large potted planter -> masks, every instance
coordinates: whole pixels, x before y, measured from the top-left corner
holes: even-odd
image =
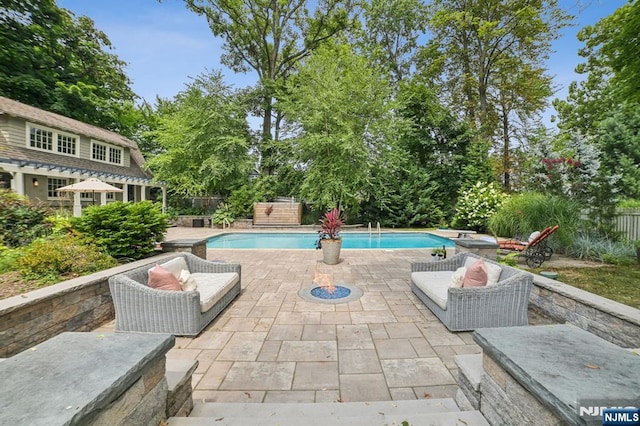
[[[334,265],[338,263],[340,254],[342,239],[341,241],[340,231],[343,221],[341,213],[336,207],[332,210],[326,212],[320,220],[321,228],[319,232],[319,239],[317,243],[317,249],[322,249],[324,263],[328,265]]]

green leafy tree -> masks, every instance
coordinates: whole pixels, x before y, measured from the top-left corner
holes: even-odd
[[[469,187],[481,176],[485,179],[490,178],[492,172],[485,157],[478,161],[470,151],[472,147],[473,131],[452,113],[440,104],[435,92],[418,79],[412,78],[402,83],[396,96],[398,104],[397,114],[404,122],[392,139],[394,144],[393,149],[382,152],[382,157],[371,175],[371,184],[368,190],[369,197],[364,205],[366,221],[379,221],[386,226],[431,226],[451,218],[452,209],[461,187]],[[461,173],[460,169],[465,169],[468,173]]]
[[[124,71],[125,64],[114,54],[109,52],[112,46],[106,34],[95,28],[93,21],[85,16],[77,17],[70,12],[57,6],[54,0],[31,1],[25,0],[5,0],[0,18],[0,76],[0,95],[92,124],[114,130],[120,130],[119,119],[128,108],[132,108],[135,95],[129,87],[130,82]]]
[[[157,129],[152,134],[165,151],[148,160],[147,164],[154,173],[155,178],[166,182],[172,193],[185,196],[200,196],[225,195],[247,179],[252,163],[249,153],[250,137],[246,120],[246,108],[223,82],[219,72],[198,76],[187,86],[186,90],[176,95],[172,107],[159,111]]]
[[[421,0],[372,0],[362,4],[363,12],[364,27],[358,37],[363,45],[363,50],[374,64],[384,70],[396,84],[410,76],[416,60],[416,53],[418,49],[418,37],[426,31],[427,10],[426,6]]]
[[[272,121],[274,94],[294,72],[300,61],[324,42],[350,25],[349,13],[352,7],[350,0],[319,0],[311,13],[307,7],[307,2],[303,0],[249,0],[243,3],[231,0],[185,0],[187,7],[199,15],[205,16],[214,35],[224,38],[222,62],[236,72],[255,71],[258,76],[261,95],[262,134],[260,150],[263,170],[270,174],[278,165],[273,159],[277,146],[272,144]]]
[[[558,99],[554,100],[554,106],[558,112],[560,128],[588,135],[596,134],[599,123],[611,115],[624,102],[637,106],[640,101],[640,58],[640,49],[637,37],[640,19],[640,2],[630,2],[616,10],[613,14],[602,19],[592,26],[587,26],[578,33],[578,40],[585,44],[577,53],[586,60],[577,66],[575,71],[585,76],[583,81],[570,83],[567,99],[563,100]]]
[[[551,78],[545,74],[545,61],[551,50],[551,41],[559,37],[559,29],[568,23],[569,17],[558,8],[556,0],[546,0],[533,2],[526,0],[434,0],[431,5],[431,18],[428,25],[434,36],[426,45],[421,55],[421,72],[435,81],[452,106],[458,106],[469,123],[479,131],[483,139],[493,142],[496,148],[501,150],[501,169],[505,187],[510,188],[510,149],[517,130],[543,110],[546,105],[546,99],[551,93]]]
[[[594,140],[601,149],[601,165],[603,169],[603,174],[610,176],[620,175],[620,179],[615,184],[619,196],[632,199],[640,199],[640,109],[632,104],[626,103],[615,110],[612,115],[599,123]]]
[[[393,105],[389,85],[377,68],[371,67],[367,59],[355,54],[350,46],[343,44],[319,47],[300,69],[295,79],[290,81],[287,90],[278,106],[290,120],[291,131],[298,134],[293,140],[298,153],[299,165],[305,171],[299,192],[300,196],[320,211],[338,206],[344,211],[353,212],[363,199],[373,165],[382,158],[381,153],[386,150],[398,123],[393,116]]]

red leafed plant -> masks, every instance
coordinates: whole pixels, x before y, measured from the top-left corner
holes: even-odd
[[[342,237],[339,235],[341,227],[344,223],[342,213],[338,208],[334,208],[333,210],[327,211],[321,219],[320,218],[321,229],[319,232],[321,241],[323,239],[339,239]]]

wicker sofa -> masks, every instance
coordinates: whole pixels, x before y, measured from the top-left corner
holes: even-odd
[[[196,336],[241,292],[241,269],[239,264],[206,261],[189,253],[182,253],[162,260],[162,264],[183,256],[189,271],[198,283],[198,291],[171,291],[154,289],[148,286],[148,270],[156,264],[149,264],[109,278],[109,284],[114,303],[116,319],[115,330],[121,332],[135,332],[166,333],[183,336]]]
[[[483,258],[485,262],[500,266],[501,270],[497,284],[482,287],[450,288],[453,271],[481,257],[471,253],[461,253],[445,260],[417,263],[411,263],[411,288],[414,293],[441,321],[450,331],[461,331],[487,327],[500,327],[528,325],[527,310],[533,279],[532,274]]]

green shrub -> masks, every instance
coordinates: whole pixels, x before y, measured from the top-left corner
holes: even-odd
[[[602,237],[585,234],[579,234],[573,241],[567,250],[567,254],[572,257],[583,260],[590,260],[620,265],[631,265],[635,260],[636,254],[633,242],[621,242]]]
[[[492,183],[487,184],[479,182],[461,194],[456,205],[456,212],[453,221],[453,226],[457,228],[472,229],[478,231],[485,231],[487,228],[487,221],[493,216],[500,206],[504,203],[508,196],[501,191],[499,185]]]
[[[52,236],[35,240],[22,250],[15,262],[15,266],[22,276],[28,279],[36,279],[45,282],[52,282],[59,281],[63,277],[84,275],[109,268],[117,265],[117,261],[110,256],[100,251],[97,246],[83,242],[76,234],[65,234]]]
[[[22,196],[6,190],[0,190],[0,241],[4,244],[10,247],[16,247],[26,245],[36,238],[46,234],[48,228],[44,221],[49,212],[47,208],[35,204],[29,201],[27,197]]]
[[[634,208],[635,209],[640,208],[640,200],[634,199],[624,199],[619,201],[616,207],[621,208],[628,209],[626,208],[630,209]]]
[[[12,249],[0,244],[0,274],[16,270],[15,269],[15,263],[19,255],[19,249]]]
[[[218,225],[223,225],[226,223],[230,224],[234,222],[234,216],[229,205],[224,203],[220,203],[218,208],[212,216],[212,223]]]
[[[572,243],[580,224],[580,207],[575,203],[561,196],[549,196],[537,193],[525,193],[510,197],[489,220],[489,231],[494,235],[502,237],[517,237],[526,239],[532,232],[541,230],[549,226],[560,225],[555,234],[549,237],[555,249],[564,249]]]
[[[164,239],[164,235],[169,225],[168,215],[161,212],[160,206],[149,201],[144,201],[137,203],[126,203],[118,202],[110,203],[104,206],[93,206],[84,210],[82,216],[78,218],[73,218],[72,223],[73,227],[84,235],[89,241],[93,242],[117,259],[139,259],[150,256],[155,251],[155,243]]]

